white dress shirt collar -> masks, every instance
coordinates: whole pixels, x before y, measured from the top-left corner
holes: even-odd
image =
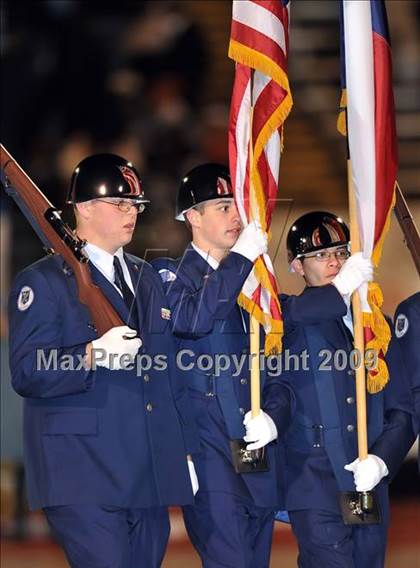
[[[205,252],[192,242],[191,244],[193,248],[215,271],[218,268],[220,263],[210,255],[209,254]]]
[[[114,283],[114,257],[117,256],[120,261],[125,279],[131,290],[134,292],[130,274],[124,258],[123,250],[122,246],[116,251],[115,255],[113,255],[95,245],[89,243],[85,246],[84,250],[87,254],[90,260],[95,266],[116,289],[121,293]]]

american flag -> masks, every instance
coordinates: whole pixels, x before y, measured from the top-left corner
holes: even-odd
[[[345,0],[341,4],[341,40],[342,82],[343,92],[341,105],[347,112],[347,133],[361,238],[361,247],[366,258],[371,258],[376,267],[379,263],[386,234],[389,228],[391,214],[395,199],[396,176],[398,164],[394,101],[392,87],[392,67],[390,43],[385,5],[382,0],[365,0],[357,2]],[[377,370],[368,373],[367,388],[370,393],[381,391],[389,378],[384,358],[391,336],[389,327],[380,309],[383,301],[382,293],[377,283],[370,283],[367,291],[360,291],[363,315],[366,349],[375,349],[379,354]],[[346,133],[346,125],[342,112],[338,124],[339,131]]]
[[[235,75],[231,105],[229,131],[229,150],[230,170],[236,203],[244,226],[254,219],[259,220],[264,230],[268,232],[278,190],[280,160],[283,138],[283,125],[291,109],[292,101],[287,72],[287,58],[289,47],[289,0],[234,0],[229,55],[236,62]],[[267,354],[280,351],[283,328],[276,278],[270,257],[266,254],[257,260],[252,271],[245,284],[238,300],[239,304],[252,314],[264,328],[266,335],[265,350]]]

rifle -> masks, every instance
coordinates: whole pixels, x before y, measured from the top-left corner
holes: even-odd
[[[404,236],[405,241],[414,261],[418,273],[420,276],[420,236],[417,228],[402,192],[398,182],[396,185],[396,202],[394,212]]]
[[[87,242],[74,235],[70,227],[61,219],[60,213],[51,203],[1,144],[0,146],[1,183],[8,195],[12,197],[35,231],[42,242],[47,254],[59,254],[74,273],[77,285],[79,301],[86,306],[90,313],[93,322],[99,335],[102,335],[112,327],[124,325],[120,317],[104,295],[100,288],[93,283],[88,265],[88,258],[83,249]]]

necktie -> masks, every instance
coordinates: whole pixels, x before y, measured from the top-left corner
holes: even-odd
[[[134,302],[134,296],[125,279],[120,261],[115,255],[113,260],[114,268],[114,281],[116,285],[121,292],[124,300],[128,309],[131,310]]]

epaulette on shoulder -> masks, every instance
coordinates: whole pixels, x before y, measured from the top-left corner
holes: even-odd
[[[29,271],[32,272],[39,272],[48,275],[56,273],[62,271],[64,262],[63,258],[57,254],[53,254],[42,257],[30,265],[24,268],[19,274],[22,274]]]
[[[124,252],[124,255],[134,264],[135,264],[140,267],[140,266],[145,265],[149,265],[149,263],[145,260],[130,253],[128,253]]]

